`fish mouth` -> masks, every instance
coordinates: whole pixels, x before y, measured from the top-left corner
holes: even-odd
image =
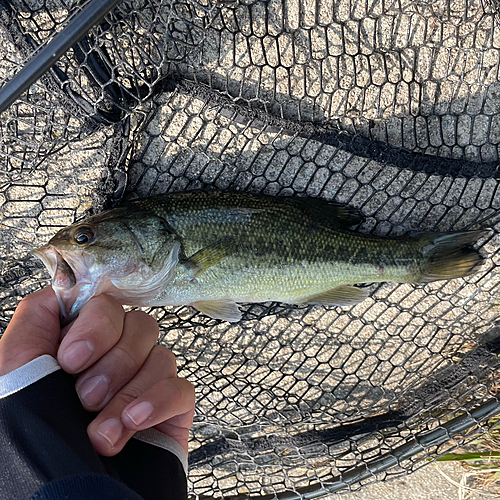
[[[52,286],[55,288],[64,289],[68,289],[72,287],[76,284],[76,277],[73,270],[69,264],[57,250],[53,245],[47,245],[34,250],[31,253],[42,261],[50,273],[52,280]]]
[[[64,256],[62,252],[50,243],[41,247],[31,251],[34,256],[41,260],[51,275],[52,283],[52,287],[56,295],[60,308],[61,322],[63,326],[74,319],[85,302],[89,300],[89,294],[92,284],[87,266],[83,256],[72,256],[68,253]]]

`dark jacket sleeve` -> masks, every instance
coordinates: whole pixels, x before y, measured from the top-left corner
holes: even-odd
[[[65,487],[77,489],[83,496],[85,487],[90,488],[92,493],[100,484],[105,494],[80,498],[113,498],[107,491],[114,486],[123,487],[130,491],[129,495],[119,494],[116,498],[144,499],[149,500],[164,498],[183,500],[187,498],[187,482],[183,466],[175,454],[146,442],[132,439],[116,457],[102,457],[95,452],[85,430],[95,416],[82,408],[74,387],[74,378],[58,369],[22,389],[0,397],[0,448],[2,465],[0,469],[0,500],[29,499],[38,491],[36,498],[75,498],[71,496],[54,497],[57,491],[62,492]]]
[[[143,498],[123,483],[105,474],[83,474],[75,476],[66,476],[52,481],[39,489],[29,500],[94,500],[98,499],[109,500],[143,500]]]

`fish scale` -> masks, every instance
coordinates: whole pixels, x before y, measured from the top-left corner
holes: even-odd
[[[361,234],[349,231],[341,220],[331,219],[331,225],[319,224],[312,213],[291,204],[285,199],[212,192],[199,192],[190,194],[184,193],[136,202],[139,206],[164,218],[183,241],[187,256],[194,254],[205,246],[213,244],[222,238],[233,237],[238,241],[239,250],[199,276],[195,294],[199,298],[232,298],[237,301],[260,301],[273,300],[299,303],[308,297],[344,284],[386,281],[417,282],[422,272],[421,242],[413,237],[394,239]],[[181,274],[163,296],[175,297],[177,286],[186,278]],[[183,300],[193,302],[193,297],[183,296]]]
[[[366,299],[367,291],[350,285],[371,282],[391,281],[415,283],[460,277],[475,273],[484,258],[472,246],[489,231],[446,233],[422,233],[393,238],[362,234],[348,228],[362,221],[361,214],[351,207],[316,199],[260,196],[244,193],[193,191],[138,200],[65,228],[53,237],[47,246],[37,251],[51,271],[54,288],[70,317],[95,293],[108,293],[125,304],[140,306],[192,305],[209,316],[235,322],[242,317],[236,303],[276,301],[293,304],[326,304],[348,306]],[[66,281],[63,276],[72,272],[74,276]]]

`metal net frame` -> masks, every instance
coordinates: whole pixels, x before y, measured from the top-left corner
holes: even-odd
[[[180,374],[193,382],[197,392],[197,410],[191,441],[189,481],[192,498],[312,498],[409,473],[487,432],[500,407],[498,399],[500,284],[500,28],[498,4],[464,0],[419,1],[339,0],[172,1],[124,0],[2,114],[0,124],[0,242],[3,256],[0,279],[0,323],[5,327],[21,297],[49,283],[46,272],[28,253],[65,224],[128,199],[190,189],[219,189],[285,196],[310,196],[351,204],[365,214],[359,232],[398,236],[411,229],[445,231],[489,227],[492,233],[479,243],[487,259],[480,272],[464,279],[420,285],[367,284],[371,297],[354,307],[294,307],[281,304],[248,304],[238,325],[210,319],[188,307],[150,309],[160,325],[160,341],[176,353]],[[0,7],[2,58],[0,76],[7,81],[87,4],[56,0],[3,0]]]

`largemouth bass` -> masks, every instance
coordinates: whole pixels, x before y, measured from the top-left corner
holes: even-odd
[[[348,306],[366,299],[367,291],[350,285],[375,282],[420,283],[464,277],[477,271],[484,258],[472,245],[490,232],[484,230],[452,233],[420,233],[394,238],[365,235],[347,229],[362,220],[361,214],[351,207],[316,199],[276,197],[220,192],[193,191],[138,200],[76,223],[59,231],[46,245],[34,251],[51,273],[53,287],[60,302],[62,317],[69,322],[92,296],[105,292],[124,304],[135,306],[168,306],[191,305],[209,317],[235,322],[242,317],[237,303],[277,301],[290,304],[315,304]]]

